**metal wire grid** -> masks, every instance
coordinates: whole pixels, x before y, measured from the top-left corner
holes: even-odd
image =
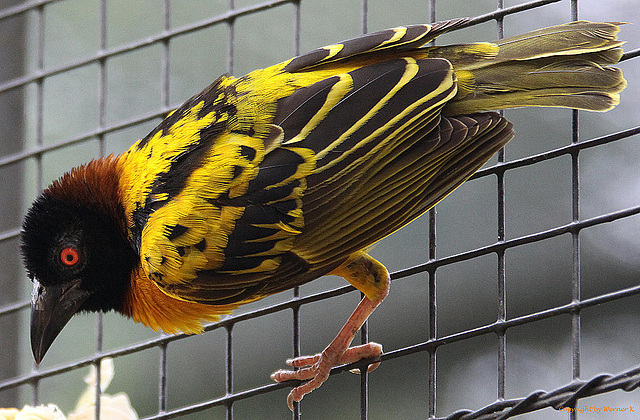
[[[640,294],[640,285],[587,299],[581,299],[580,231],[586,228],[640,214],[640,205],[623,210],[582,220],[579,211],[579,178],[578,155],[583,150],[640,134],[640,127],[578,143],[579,115],[575,110],[572,115],[572,143],[567,146],[506,163],[503,150],[498,157],[498,163],[475,174],[473,178],[496,176],[498,189],[498,237],[494,244],[443,258],[436,257],[436,212],[429,212],[429,259],[425,263],[392,273],[392,281],[426,271],[429,281],[429,336],[426,341],[385,353],[377,360],[384,361],[426,351],[429,355],[428,378],[428,418],[435,418],[437,358],[436,351],[442,345],[486,334],[495,334],[498,338],[497,402],[479,411],[460,411],[452,414],[446,419],[483,419],[504,418],[546,407],[574,406],[579,398],[618,389],[634,390],[640,382],[640,369],[634,369],[615,377],[603,375],[586,382],[580,381],[581,339],[581,310],[588,307]],[[107,0],[100,0],[100,49],[94,56],[53,68],[44,68],[44,8],[60,0],[28,1],[0,11],[0,21],[26,12],[35,12],[37,17],[37,71],[0,84],[0,93],[32,84],[36,89],[36,147],[0,157],[0,168],[32,157],[36,159],[38,190],[42,189],[42,156],[51,151],[94,138],[99,140],[101,153],[105,151],[104,135],[156,119],[171,109],[169,101],[169,43],[172,38],[218,24],[227,25],[228,35],[227,70],[232,74],[234,67],[235,20],[243,16],[286,4],[294,4],[292,20],[294,27],[293,53],[300,53],[300,0],[272,0],[236,9],[234,0],[228,0],[228,12],[187,26],[170,28],[170,0],[164,0],[164,30],[154,36],[113,48],[107,48],[106,36],[107,26],[106,12]],[[293,310],[293,355],[300,355],[300,308],[310,303],[329,299],[354,291],[353,287],[346,286],[302,298],[297,287],[290,300],[226,319],[206,327],[206,331],[224,329],[226,333],[226,395],[169,411],[167,390],[168,368],[167,348],[173,342],[184,339],[186,335],[163,336],[108,352],[102,350],[102,316],[96,316],[96,348],[93,356],[49,369],[34,369],[29,374],[0,382],[0,391],[28,384],[33,388],[33,403],[38,403],[39,381],[93,364],[97,366],[104,357],[119,357],[152,348],[160,348],[160,371],[158,389],[158,413],[146,419],[170,419],[202,411],[215,406],[225,406],[227,419],[233,419],[233,402],[290,386],[290,384],[270,384],[240,391],[234,389],[234,348],[233,329],[236,324],[281,311]],[[506,331],[512,327],[560,315],[569,314],[572,318],[572,383],[549,393],[536,392],[523,399],[505,400],[506,362]],[[562,235],[569,233],[572,238],[572,303],[514,318],[506,317],[505,253],[508,249]],[[564,155],[571,156],[572,202],[572,222],[555,228],[508,240],[505,236],[505,204],[504,175],[507,171]],[[498,317],[494,323],[444,336],[437,334],[436,287],[437,268],[495,253],[498,258]],[[110,125],[105,122],[106,64],[108,59],[153,44],[161,44],[163,48],[161,110]],[[95,63],[99,64],[99,123],[92,131],[51,144],[43,143],[43,82],[49,77]],[[537,0],[505,8],[502,0],[497,0],[497,10],[471,19],[469,26],[495,19],[498,38],[502,36],[504,16],[556,2],[561,0]],[[339,373],[354,367],[361,369],[361,419],[368,419],[368,376],[366,372],[367,360],[350,366],[338,367],[332,374]],[[0,308],[0,317],[27,309],[29,302],[15,302]],[[363,34],[368,31],[368,0],[361,0],[361,27]],[[0,242],[14,238],[20,233],[18,228],[0,233]],[[430,21],[436,21],[436,0],[430,0],[428,6]],[[571,20],[578,19],[578,0],[571,0]],[[96,386],[96,418],[99,414],[100,389]],[[638,57],[639,50],[625,53],[623,60]],[[301,418],[299,407],[296,403],[293,418]],[[362,334],[362,342],[367,342],[366,324]],[[570,418],[578,418],[574,411]]]

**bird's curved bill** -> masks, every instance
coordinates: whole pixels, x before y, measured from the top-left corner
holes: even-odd
[[[75,280],[59,285],[42,286],[38,280],[34,278],[31,300],[31,346],[36,363],[40,363],[45,354],[57,336],[75,313],[92,293],[79,288],[81,280]]]

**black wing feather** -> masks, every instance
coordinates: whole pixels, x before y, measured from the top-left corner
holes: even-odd
[[[297,57],[291,60],[284,69],[287,73],[307,70],[312,67],[356,56],[361,54],[390,49],[398,51],[415,49],[429,42],[445,32],[462,26],[468,22],[469,18],[461,18],[427,25],[412,25],[375,32],[335,44],[341,46],[340,50],[336,53],[332,54],[331,46],[320,48]],[[400,31],[405,31],[404,35],[392,41]]]

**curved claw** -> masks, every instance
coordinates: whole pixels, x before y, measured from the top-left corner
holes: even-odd
[[[379,367],[380,363],[381,362],[377,362],[375,363],[369,364],[367,367],[367,373],[371,373],[372,372]],[[361,369],[357,368],[353,368],[355,369],[350,369],[349,372],[355,374],[361,374]]]
[[[292,389],[287,398],[287,404],[290,410],[293,410],[293,401],[300,402],[305,395],[320,387],[327,379],[332,368],[339,365],[354,363],[360,360],[379,356],[382,352],[382,347],[380,344],[371,342],[366,344],[347,348],[338,358],[332,355],[329,348],[325,349],[322,353],[311,356],[303,356],[287,360],[286,363],[291,366],[302,369],[296,370],[279,370],[271,374],[271,379],[277,382],[282,382],[290,380],[307,380],[309,381]],[[367,369],[369,373],[379,366],[379,362],[371,364]],[[359,373],[360,369],[353,369]]]

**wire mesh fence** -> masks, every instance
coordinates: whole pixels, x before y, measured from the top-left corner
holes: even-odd
[[[120,153],[152,129],[162,116],[224,72],[239,75],[322,45],[388,27],[470,16],[468,27],[437,39],[438,43],[486,41],[576,19],[640,22],[634,0],[602,2],[596,0],[480,1],[344,1],[175,0],[130,2],[122,0],[1,1],[0,31],[5,42],[0,47],[0,104],[3,133],[0,139],[2,271],[0,285],[0,407],[55,403],[68,413],[83,389],[82,376],[106,357],[115,358],[116,374],[108,392],[126,392],[141,418],[289,418],[285,400],[291,384],[271,384],[268,373],[282,367],[285,358],[321,351],[359,300],[358,292],[338,278],[325,278],[246,306],[221,322],[207,326],[202,336],[158,334],[114,315],[77,317],[65,329],[40,367],[31,362],[28,328],[30,285],[21,267],[18,237],[22,215],[39,190],[71,167],[108,153]],[[428,214],[375,246],[371,253],[392,270],[391,294],[364,328],[361,341],[379,341],[386,347],[377,371],[357,377],[340,373],[367,365],[363,362],[335,369],[329,381],[295,408],[293,418],[407,418],[494,419],[524,414],[523,418],[578,418],[600,408],[599,418],[621,418],[637,403],[638,370],[639,242],[640,184],[637,171],[640,116],[634,103],[640,94],[635,80],[640,73],[637,24],[624,26],[620,37],[628,42],[621,66],[629,83],[620,106],[605,115],[562,110],[510,110],[505,113],[517,129],[516,138],[481,171]]]

